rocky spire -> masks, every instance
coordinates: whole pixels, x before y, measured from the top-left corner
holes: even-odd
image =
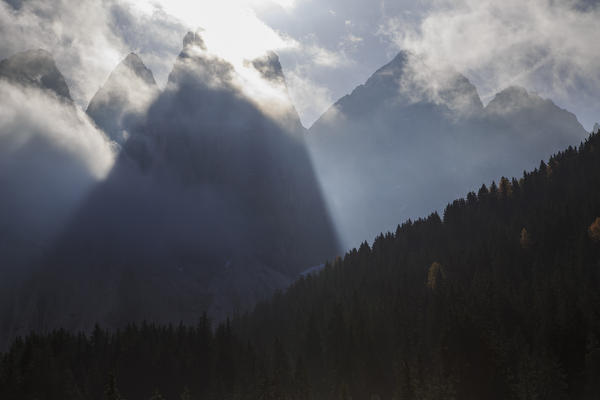
[[[53,92],[61,98],[71,102],[72,100],[68,86],[63,75],[58,69],[52,56],[48,51],[41,49],[30,50],[15,54],[11,57],[0,62],[0,77],[7,79],[14,82],[28,86],[36,87]]]
[[[130,53],[112,72],[106,82],[93,97],[87,109],[87,113],[102,130],[115,142],[122,143],[127,137],[133,127],[138,124],[148,106],[157,93],[158,89],[152,73],[135,53]]]

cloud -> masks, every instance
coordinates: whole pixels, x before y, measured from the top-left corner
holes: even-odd
[[[80,104],[86,104],[110,71],[119,61],[122,55],[121,41],[109,30],[106,2],[95,0],[85,0],[75,3],[65,0],[49,2],[40,0],[31,0],[22,3],[21,8],[15,9],[4,2],[0,2],[0,58],[6,58],[20,51],[40,48],[50,51],[56,60],[58,66],[65,76],[75,101]]]
[[[308,65],[312,65],[316,67],[322,67],[335,69],[351,63],[343,51],[333,51],[329,50],[325,47],[319,45],[315,35],[307,35],[302,41],[298,41],[291,39],[287,39],[291,41],[289,48],[304,60],[304,64]]]
[[[47,91],[12,84],[5,80],[0,80],[0,96],[2,103],[0,110],[0,186],[7,195],[0,198],[0,243],[4,233],[9,232],[11,237],[22,232],[24,236],[42,242],[56,234],[70,214],[96,183],[106,177],[113,165],[115,154],[108,140],[77,107]]]
[[[596,34],[600,11],[597,6],[571,1],[533,0],[525,2],[517,0],[507,0],[500,3],[490,0],[462,0],[456,1],[436,0],[431,2],[431,10],[416,27],[404,23],[404,17],[391,17],[382,25],[380,33],[393,39],[399,48],[409,50],[422,56],[429,66],[454,68],[468,76],[480,90],[485,100],[489,100],[498,91],[510,85],[523,85],[572,108],[579,108],[581,103],[593,101],[596,112],[600,111],[597,94],[600,89],[600,53],[594,50],[597,46]]]
[[[92,178],[101,179],[106,176],[112,164],[114,155],[103,133],[95,128],[88,118],[77,108],[46,91],[12,84],[5,80],[0,80],[0,92],[3,100],[0,112],[0,135],[3,145],[1,149],[3,163],[17,155],[32,143],[46,141],[58,152],[63,153],[65,157],[71,158],[81,165],[81,169],[86,171]]]
[[[58,0],[50,2],[43,0],[29,0],[16,7],[0,0],[0,59],[7,58],[20,51],[42,48],[49,51],[55,59],[58,67],[66,78],[75,102],[84,108],[101,85],[103,85],[110,73],[127,54],[133,51],[139,54],[147,65],[152,69],[159,83],[164,83],[176,56],[181,49],[181,41],[188,28],[177,19],[167,14],[161,8],[141,9],[132,2],[124,0],[85,0],[74,2],[67,0]]]

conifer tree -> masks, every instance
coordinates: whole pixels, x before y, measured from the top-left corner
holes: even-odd
[[[108,400],[123,400],[121,396],[117,387],[115,374],[111,371],[108,375],[108,380],[105,387],[105,398]],[[96,328],[99,330],[98,326]]]
[[[600,217],[599,217],[595,219],[595,221],[590,225],[589,230],[589,234],[591,239],[599,243],[600,239]]]

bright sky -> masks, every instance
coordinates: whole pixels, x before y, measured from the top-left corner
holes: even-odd
[[[278,7],[284,10],[292,10],[296,0],[227,0],[211,1],[161,0],[134,0],[135,5],[150,15],[159,6],[167,13],[179,19],[186,25],[192,28],[201,28],[203,38],[210,50],[228,60],[250,59],[263,54],[268,50],[279,50],[293,45],[292,40],[287,40],[268,26],[256,16],[255,10],[267,7]]]

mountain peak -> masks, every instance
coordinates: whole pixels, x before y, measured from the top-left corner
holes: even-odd
[[[402,50],[398,52],[398,53],[390,62],[383,67],[384,68],[397,67],[401,67],[405,66],[409,59],[410,55],[409,51]]]
[[[501,110],[514,107],[518,105],[519,107],[530,104],[533,98],[528,91],[523,87],[514,85],[506,88],[497,93],[489,103],[487,108],[491,110]]]
[[[400,92],[399,86],[406,67],[408,65],[409,53],[405,51],[400,51],[392,60],[382,67],[377,70],[369,77],[365,83],[358,86],[349,94],[338,100],[332,108],[332,109],[325,114],[331,113],[335,114],[339,111],[351,113],[367,113],[378,107],[378,105],[384,103],[389,100],[398,97]]]
[[[98,91],[91,100],[87,109],[87,113],[104,132],[115,142],[122,143],[129,136],[123,133],[128,132],[137,125],[147,107],[156,95],[157,87],[153,74],[145,65],[138,55],[130,52],[111,73],[106,82]]]
[[[134,74],[148,84],[155,85],[156,83],[153,75],[150,69],[148,69],[141,59],[137,54],[132,52],[128,54],[124,60],[118,66],[113,73],[123,73],[122,69],[127,69],[129,72]]]
[[[203,50],[207,49],[203,39],[202,39],[201,35],[197,32],[193,32],[189,31],[185,36],[183,40],[183,47],[184,51],[187,47],[196,46]]]
[[[596,122],[594,125],[593,130],[592,128],[592,133],[598,133],[600,130],[600,124]]]
[[[518,97],[527,98],[531,96],[527,89],[521,86],[517,85],[511,85],[501,91],[496,96],[505,97],[503,96]]]
[[[125,57],[121,63],[133,69],[137,69],[141,67],[145,67],[145,66],[141,59],[136,53],[132,52]]]
[[[555,104],[550,101],[542,98],[536,94],[529,92],[526,88],[516,85],[512,85],[497,93],[487,106],[486,109],[494,113],[504,113],[516,110],[522,110],[534,107],[541,107]]]
[[[260,72],[263,78],[269,81],[280,83],[285,83],[285,79],[282,67],[280,63],[278,55],[274,51],[270,51],[262,57],[257,58],[251,61],[252,66],[259,72]]]
[[[432,105],[445,105],[452,111],[465,115],[480,111],[483,107],[477,89],[466,77],[452,70],[436,70],[431,68],[419,57],[407,51],[400,51],[391,61],[373,73],[365,83],[356,87],[351,94],[345,96],[338,100],[330,112],[324,115],[327,119],[340,113],[359,115],[375,112],[392,107],[397,109],[419,103]]]
[[[110,74],[106,82],[94,97],[90,103],[91,105],[101,92],[108,92],[112,95],[117,93],[122,94],[126,91],[126,87],[131,84],[138,84],[133,80],[141,80],[144,85],[154,88],[157,85],[151,70],[146,67],[146,66],[138,55],[132,52],[125,57]]]
[[[29,50],[18,53],[0,62],[0,77],[25,85],[52,91],[61,98],[72,101],[69,89],[64,77],[58,69],[51,53],[43,49],[37,49],[33,50]]]
[[[410,53],[406,51],[400,51],[392,60],[379,69],[366,81],[367,86],[370,82],[383,80],[396,79],[401,76],[409,62]]]

